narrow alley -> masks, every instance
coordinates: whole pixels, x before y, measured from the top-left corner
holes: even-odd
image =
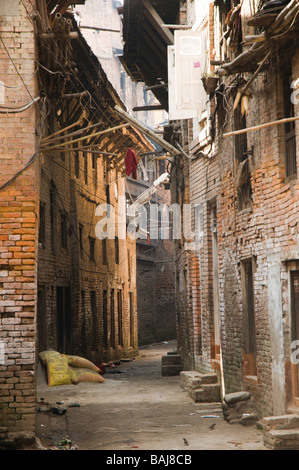
[[[68,411],[60,415],[56,412],[41,411],[37,413],[36,434],[43,449],[56,448],[68,439],[77,450],[117,450],[121,451],[162,450],[181,450],[187,452],[193,450],[264,450],[262,434],[254,425],[228,424],[224,419],[220,403],[194,403],[181,388],[179,376],[165,377],[161,376],[161,356],[175,349],[176,341],[169,341],[146,346],[140,349],[140,354],[135,360],[124,362],[104,374],[105,383],[83,383],[75,385],[66,385],[55,387],[48,387],[43,368],[39,368],[37,387],[38,401],[53,404]]]
[[[106,452],[176,451],[182,453],[200,450],[299,450],[299,0],[9,0],[0,0],[0,450],[99,450],[100,460]]]

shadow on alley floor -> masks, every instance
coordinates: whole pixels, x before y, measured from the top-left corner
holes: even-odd
[[[238,424],[230,424],[225,421],[219,403],[194,403],[181,388],[179,376],[165,377],[161,375],[161,356],[176,349],[176,341],[171,341],[140,348],[140,356],[133,361],[123,362],[113,369],[119,373],[104,373],[105,383],[82,383],[75,385],[48,387],[43,366],[39,364],[37,379],[37,399],[53,404],[58,404],[58,411],[62,409],[63,413],[41,411],[37,412],[36,429],[37,440],[45,450],[59,444],[71,443],[75,449],[84,450],[185,450],[264,450],[262,433],[254,426],[245,426]]]

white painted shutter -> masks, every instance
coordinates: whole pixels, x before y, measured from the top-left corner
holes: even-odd
[[[168,46],[168,89],[169,111],[168,109],[169,120],[187,119],[196,117],[197,113],[196,110],[189,109],[185,110],[177,107],[176,79],[175,56],[175,46]]]
[[[197,115],[200,115],[206,107],[207,96],[202,85],[201,76],[207,68],[207,58],[208,58],[206,42],[206,30],[202,31],[196,31],[176,30],[174,35],[175,41],[175,70],[176,92],[176,105],[178,110],[189,110],[196,111]]]

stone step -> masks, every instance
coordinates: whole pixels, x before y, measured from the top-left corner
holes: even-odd
[[[264,445],[269,448],[276,450],[299,450],[299,414],[287,414],[285,415],[265,417],[261,421],[263,429],[263,433]]]
[[[299,429],[273,429],[264,435],[264,445],[269,448],[276,450],[299,450]]]
[[[174,355],[170,355],[162,356],[162,366],[167,365],[181,365],[181,356],[176,354],[177,355],[172,354]]]
[[[221,399],[220,394],[220,385],[218,384],[203,384],[202,387],[191,391],[189,393],[194,402],[220,402]]]
[[[217,374],[204,374],[197,371],[182,371],[180,375],[181,381],[181,386],[182,388],[187,390],[191,389],[192,390],[196,389],[201,388],[203,384],[217,384],[218,381]]]
[[[182,366],[179,364],[170,364],[166,365],[162,365],[162,376],[174,376],[179,375],[182,369]]]
[[[262,422],[263,428],[265,432],[269,431],[273,429],[278,430],[287,429],[298,428],[299,430],[299,415],[295,414],[288,414],[286,415],[276,416],[272,416],[263,418]]]

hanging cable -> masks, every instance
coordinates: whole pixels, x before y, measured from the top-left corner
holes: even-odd
[[[24,82],[23,78],[19,72],[5,44],[2,37],[0,35],[0,39],[7,54],[15,69],[22,82],[28,93],[32,101],[34,101],[34,99],[28,88],[26,83]]]
[[[40,100],[40,97],[38,96],[31,101],[25,105],[24,105],[21,107],[6,107],[0,106],[0,113],[3,114],[9,114],[20,113],[28,109],[29,108],[38,101]]]
[[[41,137],[41,135],[39,135],[39,137],[36,149],[33,155],[32,156],[23,168],[22,168],[16,173],[10,179],[0,186],[0,190],[1,190],[5,188],[9,185],[21,174],[35,161],[39,153]],[[45,118],[45,114],[43,109],[45,104],[45,100],[44,98],[42,103],[41,110],[41,118],[40,129],[43,126]]]

